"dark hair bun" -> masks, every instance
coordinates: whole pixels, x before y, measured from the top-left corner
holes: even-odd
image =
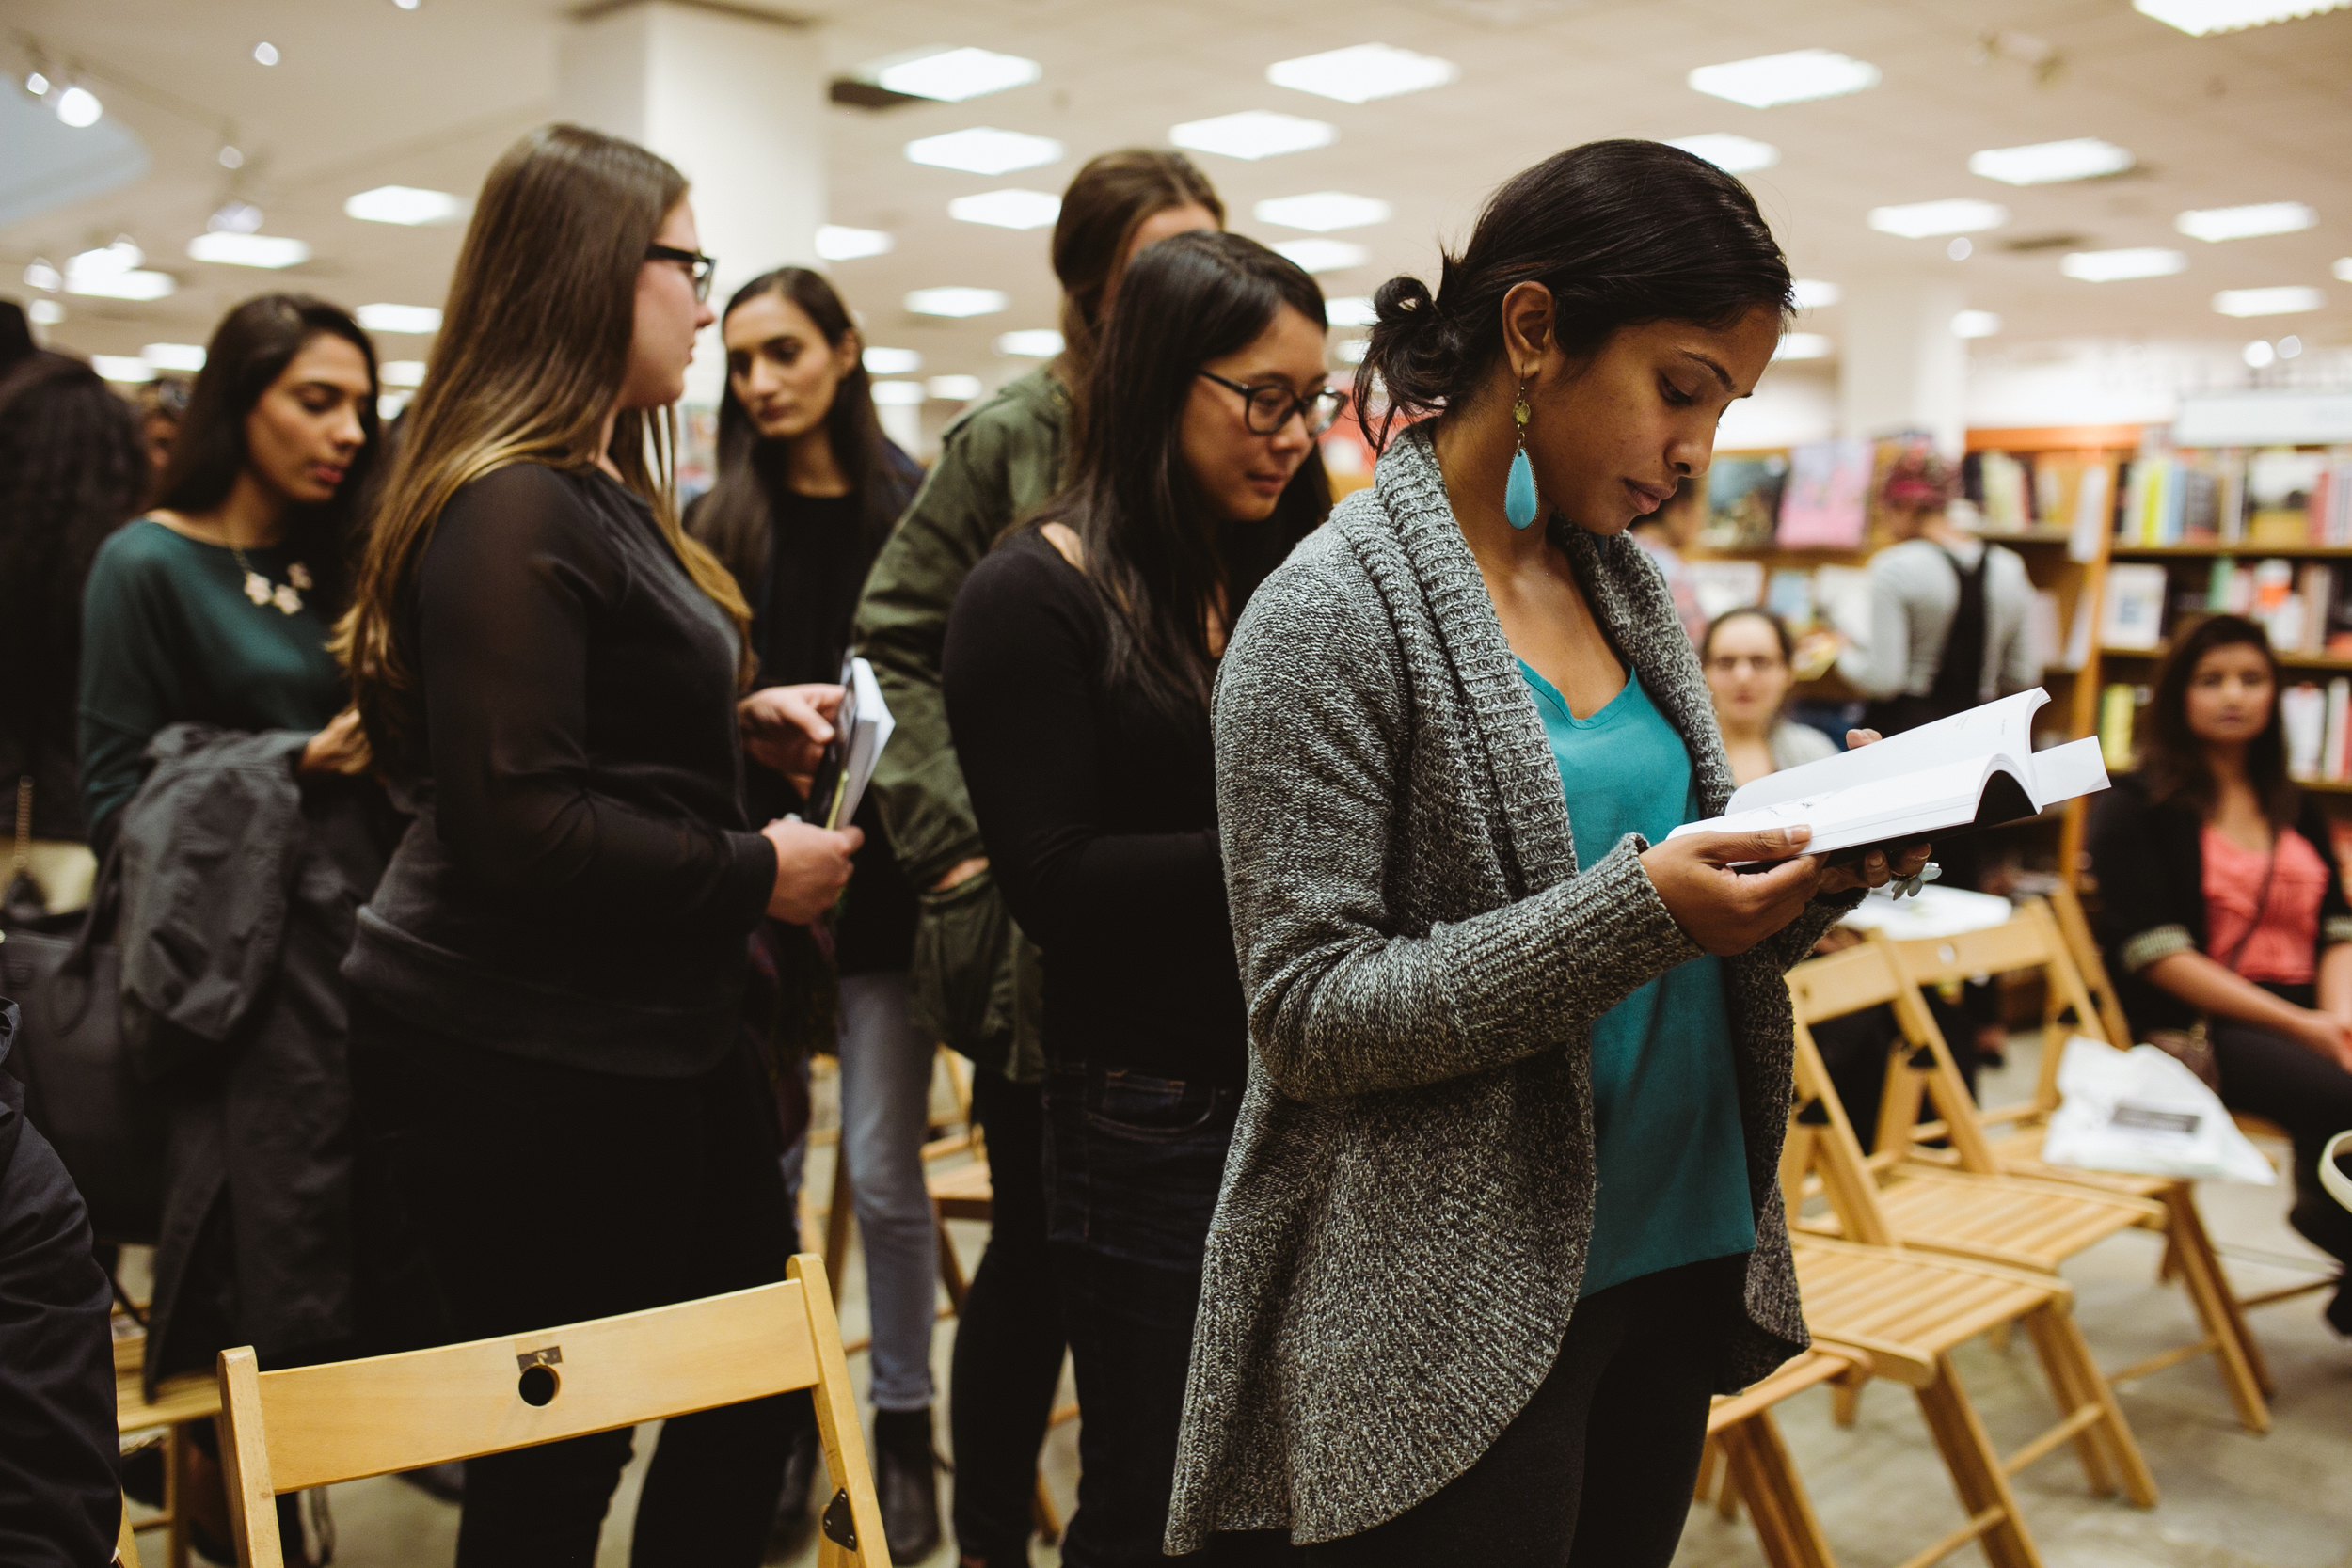
[[[1375,293],[1374,303],[1377,322],[1381,326],[1410,330],[1435,319],[1434,299],[1426,283],[1416,276],[1399,275],[1383,283]]]

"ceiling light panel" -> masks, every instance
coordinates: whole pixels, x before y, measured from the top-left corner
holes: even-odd
[[[1393,214],[1391,205],[1384,200],[1337,192],[1327,191],[1262,200],[1253,205],[1253,215],[1261,221],[1319,233],[1385,222]]]
[[[1253,110],[1174,125],[1169,131],[1170,141],[1179,148],[1251,161],[1330,145],[1338,136],[1335,128],[1326,122],[1273,112]]]
[[[379,367],[378,379],[383,386],[389,388],[412,388],[421,385],[426,371],[426,361],[403,359],[384,361]]]
[[[930,378],[925,388],[931,398],[946,401],[968,402],[981,395],[983,384],[978,376],[968,374],[946,374]]]
[[[1725,133],[1716,133],[1672,139],[1667,144],[1692,154],[1734,175],[1755,171],[1776,166],[1782,156],[1777,147],[1760,140]]]
[[[152,343],[143,346],[139,358],[154,371],[191,373],[199,372],[205,363],[206,352],[202,345],[173,343]]]
[[[2352,0],[2134,0],[2134,8],[2141,14],[2195,36],[2236,30],[2316,15],[2343,8]]]
[[[1876,87],[1883,78],[1878,67],[1832,51],[1814,48],[1697,68],[1689,72],[1686,85],[1698,91],[1756,109],[1853,93]]]
[[[106,381],[121,384],[140,384],[153,380],[154,372],[142,357],[132,356],[91,355],[90,361],[92,368]]]
[[[2008,222],[2008,210],[1999,204],[1968,198],[1959,198],[1871,209],[1867,220],[1872,230],[1907,238],[1916,238],[1979,231],[1997,228]]]
[[[2336,260],[2332,264],[2332,275],[2339,280],[2352,282],[2352,256]]]
[[[2272,202],[2223,208],[2186,211],[2178,215],[2175,226],[2181,233],[2211,243],[2297,231],[2315,226],[2318,216],[2311,207],[2297,202]]]
[[[400,185],[385,185],[357,194],[347,199],[342,208],[346,215],[358,220],[409,226],[452,222],[465,213],[464,199],[451,193]]]
[[[1364,246],[1349,242],[1327,239],[1304,239],[1277,244],[1273,248],[1310,274],[1348,269],[1365,264],[1370,255]]]
[[[2071,253],[2062,258],[2059,268],[2065,276],[2081,280],[2099,282],[2133,279],[2173,275],[2185,270],[2187,258],[2180,251],[2158,247],[2134,247],[2098,251]]]
[[[967,47],[937,51],[894,60],[874,71],[870,79],[887,90],[943,102],[959,102],[1036,82],[1042,74],[1040,63],[1024,57]]]
[[[956,198],[948,203],[947,212],[953,219],[1020,230],[1032,230],[1049,226],[1057,220],[1061,205],[1059,197],[1039,191],[1012,188]]]
[[[1327,321],[1333,327],[1369,327],[1376,322],[1376,309],[1372,299],[1362,296],[1343,296],[1327,301]]]
[[[86,128],[96,123],[103,116],[103,105],[100,100],[85,87],[75,86],[68,88],[58,97],[54,109],[59,120],[70,128]]]
[[[2017,186],[2064,182],[2116,174],[2133,167],[2136,160],[2128,150],[2097,138],[2089,137],[1977,151],[1968,160],[1969,172]]]
[[[874,403],[883,406],[908,406],[918,405],[927,401],[928,394],[922,383],[914,381],[892,380],[877,382],[872,385],[871,393]]]
[[[912,141],[903,149],[907,160],[920,165],[992,176],[1056,163],[1064,157],[1063,144],[1051,138],[986,127],[976,127]]]
[[[1009,304],[1007,294],[999,290],[961,286],[944,286],[914,290],[903,297],[904,308],[912,313],[961,319],[1000,312]]]
[[[913,373],[921,368],[923,358],[919,351],[904,348],[879,346],[869,346],[863,351],[862,365],[872,375],[901,375]]]
[[[1996,313],[1973,309],[1956,313],[1949,325],[1954,336],[1963,339],[1974,339],[1994,336],[2000,332],[2002,325],[2001,318]]]
[[[1065,345],[1063,335],[1056,329],[1020,329],[999,335],[993,341],[994,353],[1004,356],[1049,358],[1061,353]]]
[[[441,324],[442,312],[438,308],[381,302],[360,305],[354,313],[359,325],[370,331],[401,334],[428,334],[437,331]]]
[[[1267,68],[1266,78],[1272,84],[1355,104],[1440,87],[1455,82],[1461,73],[1454,62],[1378,43],[1368,43],[1274,63]]]
[[[176,290],[176,280],[169,274],[150,270],[103,271],[95,273],[79,271],[69,265],[63,280],[65,292],[73,295],[137,301],[152,301],[169,296]]]
[[[1793,281],[1793,291],[1797,305],[1804,309],[1820,309],[1836,305],[1842,296],[1842,290],[1834,283],[1822,280],[1800,278]]]
[[[866,258],[885,254],[892,250],[895,242],[892,235],[885,231],[826,224],[817,230],[814,239],[814,249],[820,260],[836,261]]]
[[[299,239],[222,230],[195,235],[186,247],[189,258],[201,261],[273,269],[288,267],[308,261],[312,253],[309,245]]]
[[[1792,332],[1781,336],[1772,356],[1773,360],[1822,359],[1831,356],[1833,350],[1832,341],[1824,335],[1811,333]]]
[[[2323,292],[2319,288],[2305,286],[2279,286],[2222,291],[2213,295],[2213,309],[2219,313],[2238,318],[2308,312],[2323,309],[2326,302]]]

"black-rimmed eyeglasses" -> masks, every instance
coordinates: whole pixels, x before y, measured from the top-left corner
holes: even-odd
[[[698,303],[707,302],[711,290],[715,268],[715,258],[699,252],[656,244],[647,247],[645,260],[674,261],[685,266],[692,282],[695,297]]]
[[[1301,397],[1280,384],[1247,386],[1202,369],[1196,373],[1244,397],[1246,427],[1253,434],[1270,436],[1279,433],[1295,413],[1302,417],[1308,436],[1318,436],[1333,424],[1348,401],[1347,393],[1327,388]]]

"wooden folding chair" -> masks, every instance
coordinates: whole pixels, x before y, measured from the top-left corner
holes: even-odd
[[[113,1560],[114,1568],[142,1568],[141,1558],[137,1548],[135,1529],[130,1519],[129,1500],[126,1496],[122,1500],[122,1512],[119,1527],[118,1540]]]
[[[1802,1014],[1795,1027],[1796,1101],[1784,1148],[1781,1180],[1792,1227],[1807,1201],[1807,1177],[1815,1175],[1845,1234],[1833,1239],[1792,1227],[1791,1244],[1809,1331],[1825,1347],[1852,1353],[1867,1371],[1912,1386],[1968,1517],[1964,1524],[1913,1559],[1905,1568],[1922,1568],[1976,1540],[1995,1568],[2032,1568],[2039,1560],[2008,1478],[2072,1441],[2093,1492],[2106,1496],[2121,1488],[2136,1505],[2153,1506],[2157,1489],[2134,1437],[2073,1318],[2071,1288],[2055,1275],[1909,1249],[1898,1236]],[[1994,1449],[1958,1378],[1949,1353],[1971,1338],[2013,1324],[2023,1325],[2034,1345],[2062,1419],[2005,1459]],[[1840,1419],[1850,1419],[1859,1378],[1839,1383]]]
[[[786,1281],[697,1301],[508,1337],[378,1357],[261,1373],[250,1347],[221,1352],[218,1363],[225,1469],[240,1568],[283,1568],[275,1498],[278,1494],[554,1441],[803,1388],[811,1388],[828,1471],[837,1490],[821,1514],[818,1560],[826,1568],[881,1568],[889,1560],[822,1260],[804,1253],[790,1259]]]
[[[126,1512],[122,1531],[125,1539],[152,1530],[164,1532],[162,1560],[167,1568],[187,1568],[192,1560],[186,1491],[192,1443],[190,1433],[198,1424],[211,1421],[220,1410],[216,1380],[193,1371],[160,1380],[153,1402],[146,1398],[143,1384],[146,1335],[137,1332],[113,1339],[119,1433],[122,1435],[161,1429],[163,1498],[156,1514],[133,1524]]]
[[[2041,1143],[2060,1099],[2057,1075],[2068,1040],[2076,1034],[2127,1050],[2131,1039],[2102,964],[2097,972],[2106,1002],[2095,1001],[2051,907],[2034,899],[2002,926],[1948,938],[1899,942],[1875,932],[1874,942],[1892,963],[1909,1006],[1897,1007],[1910,1049],[1889,1064],[1879,1120],[1879,1148],[1897,1151],[1910,1172],[1938,1161],[1981,1176],[1994,1174],[2161,1207],[2167,1248],[2164,1276],[2179,1274],[2205,1332],[2199,1340],[2169,1349],[2109,1375],[2127,1382],[2203,1354],[2213,1354],[2243,1427],[2261,1433],[2271,1424],[2265,1396],[2275,1388],[2195,1205],[2193,1182],[2176,1177],[2089,1171],[2042,1162]],[[1977,974],[2037,971],[2045,991],[2042,1042],[2034,1095],[2025,1102],[1980,1113],[1970,1100],[1917,989]],[[1922,1095],[1931,1101],[1942,1120],[1918,1122]],[[1949,1147],[1937,1151],[1919,1148],[1915,1140],[1941,1136]]]
[[[1717,1396],[1711,1402],[1697,1497],[1704,1501],[1712,1490],[1717,1470],[1722,1469],[1721,1513],[1731,1518],[1739,1500],[1744,1499],[1771,1568],[1836,1568],[1791,1458],[1770,1414],[1772,1407],[1798,1393],[1837,1378],[1851,1376],[1863,1370],[1855,1356],[1818,1346],[1790,1360],[1766,1378],[1734,1395]]]

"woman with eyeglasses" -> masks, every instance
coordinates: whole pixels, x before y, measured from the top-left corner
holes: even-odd
[[[1036,523],[1012,534],[966,578],[949,621],[944,666],[947,715],[991,865],[1018,922],[1044,949],[1045,1167],[1053,1265],[1084,1412],[1078,1505],[1063,1543],[1063,1560],[1079,1568],[1160,1561],[1204,1245],[1248,1066],[1248,1030],[1225,898],[1207,703],[1228,632],[1257,584],[1328,511],[1328,489],[1314,441],[1345,400],[1325,385],[1325,307],[1314,282],[1291,261],[1239,235],[1192,232],[1161,242],[1134,261],[1093,372],[1073,483]]]
[[[1836,744],[1824,733],[1785,717],[1793,679],[1793,641],[1779,619],[1761,608],[1748,607],[1728,611],[1707,625],[1699,644],[1700,659],[1735,785],[1835,754]]]
[[[771,688],[737,701],[753,666],[744,600],[724,565],[681,530],[671,483],[672,416],[698,330],[713,319],[685,180],[639,146],[562,124],[524,136],[488,174],[460,253],[437,352],[416,401],[338,639],[375,761],[405,791],[416,814],[359,927],[344,973],[357,990],[352,1063],[363,1137],[417,1228],[456,1340],[500,1337],[731,1291],[782,1278],[795,1242],[771,1092],[739,1039],[750,933],[764,915],[803,924],[833,905],[861,836],[783,820],[755,829],[743,809],[745,749],[787,776],[810,772],[837,689]],[[779,1397],[676,1417],[664,1424],[636,1512],[634,1561],[750,1566],[760,1561],[784,1468],[790,1418]],[[632,1439],[628,1428],[468,1462],[458,1564],[588,1564]]]

